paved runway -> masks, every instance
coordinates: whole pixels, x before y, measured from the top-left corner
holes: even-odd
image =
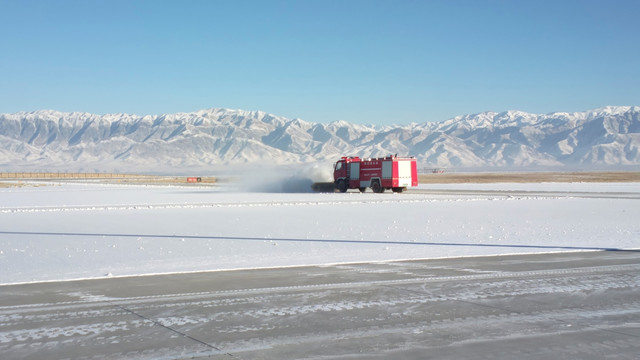
[[[607,251],[430,260],[168,275],[4,286],[0,286],[0,352],[2,359],[409,359],[637,359],[640,352],[640,252]]]

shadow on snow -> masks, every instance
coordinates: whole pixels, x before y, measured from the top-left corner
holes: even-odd
[[[442,246],[465,247],[519,248],[536,249],[584,250],[615,251],[640,252],[640,249],[629,249],[602,247],[569,246],[557,245],[496,244],[478,243],[438,242],[402,241],[362,240],[336,239],[306,239],[284,238],[250,237],[218,236],[194,235],[175,235],[153,234],[131,234],[109,233],[84,233],[62,232],[30,232],[8,231],[0,231],[0,235],[15,235],[60,236],[99,237],[160,238],[193,239],[210,240],[264,241],[294,242],[309,243],[330,243],[353,244],[405,245],[424,246]]]

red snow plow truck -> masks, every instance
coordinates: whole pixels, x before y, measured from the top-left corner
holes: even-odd
[[[341,192],[345,192],[349,189],[359,189],[362,193],[369,187],[376,193],[381,193],[388,189],[399,193],[404,191],[408,187],[414,187],[418,185],[417,165],[415,157],[398,157],[397,155],[377,158],[343,157],[337,161],[334,167],[334,188]]]

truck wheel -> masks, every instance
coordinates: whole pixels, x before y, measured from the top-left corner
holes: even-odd
[[[360,187],[359,190],[362,194],[363,193],[366,191],[366,187]]]
[[[380,184],[380,182],[378,181],[374,181],[371,185],[371,187],[374,193],[382,193],[384,190]]]
[[[347,187],[345,181],[343,180],[339,180],[338,183],[337,187],[340,192],[343,193],[347,191]]]
[[[395,187],[391,189],[393,190],[392,191],[396,193],[401,193],[405,190],[407,189],[404,187]]]

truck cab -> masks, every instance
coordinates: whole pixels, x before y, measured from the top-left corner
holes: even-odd
[[[335,163],[334,170],[334,183],[336,188],[341,192],[346,192],[349,188],[353,188],[354,183],[352,183],[352,180],[359,180],[360,166],[361,159],[358,157],[343,157]]]

